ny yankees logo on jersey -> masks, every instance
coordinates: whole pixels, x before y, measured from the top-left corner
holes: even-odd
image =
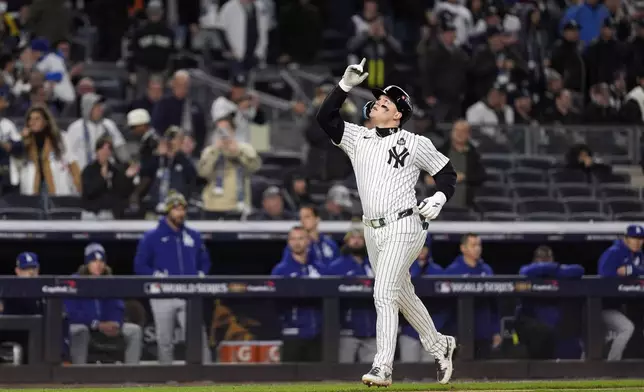
[[[393,161],[393,167],[397,169],[400,167],[404,167],[406,159],[410,156],[408,149],[404,147],[399,151],[397,147],[395,146],[389,150],[389,155],[387,163],[391,165]]]

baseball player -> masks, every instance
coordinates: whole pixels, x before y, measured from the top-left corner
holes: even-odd
[[[419,214],[430,220],[435,219],[455,190],[456,174],[447,157],[437,151],[430,140],[402,129],[402,125],[410,118],[413,110],[409,95],[397,85],[373,90],[375,100],[366,105],[365,109],[375,127],[371,129],[343,121],[339,113],[349,91],[367,78],[368,73],[363,70],[365,58],[361,63],[347,67],[343,77],[322,104],[317,115],[318,122],[334,144],[342,149],[352,162],[363,210],[363,219],[368,256],[375,273],[374,300],[377,313],[377,351],[371,370],[361,378],[367,386],[389,386],[392,382],[392,369],[400,311],[419,333],[423,347],[433,355],[437,363],[439,383],[444,384],[450,381],[453,369],[452,359],[456,343],[455,338],[438,333],[427,310],[414,291],[409,272],[409,268],[420,252],[427,235]],[[437,192],[417,206],[414,188],[421,170],[428,172],[435,180]]]
[[[166,215],[159,222],[157,227],[145,233],[138,245],[134,262],[134,270],[137,275],[155,276],[160,279],[169,276],[204,276],[209,270],[211,265],[209,255],[202,241],[200,233],[185,226],[185,219],[187,203],[184,196],[171,190],[165,200],[164,207]],[[169,299],[150,299],[150,305],[154,317],[158,350],[158,359],[161,364],[172,364],[174,351],[173,342],[176,320],[179,324],[184,335],[186,330],[186,300],[178,298]],[[202,358],[204,363],[210,363],[210,353],[204,329],[203,336],[203,353]]]

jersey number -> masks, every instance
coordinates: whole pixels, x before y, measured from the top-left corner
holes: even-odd
[[[392,164],[393,162],[393,167],[397,169],[400,167],[404,167],[405,161],[410,155],[408,149],[404,146],[400,152],[398,152],[396,145],[389,150],[389,155],[387,163]]]

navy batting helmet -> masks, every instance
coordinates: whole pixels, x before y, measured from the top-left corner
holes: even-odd
[[[400,122],[401,126],[410,119],[413,111],[413,106],[410,98],[408,94],[401,88],[395,85],[391,85],[383,89],[372,89],[372,93],[376,99],[383,95],[387,96],[395,105],[397,109],[402,115]]]
[[[370,118],[370,112],[372,108],[375,103],[375,101],[368,101],[364,106],[362,112],[363,119],[366,120]]]

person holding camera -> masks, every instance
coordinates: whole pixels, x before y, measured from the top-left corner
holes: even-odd
[[[209,182],[202,192],[204,210],[225,213],[236,212],[241,216],[249,211],[251,205],[250,174],[258,170],[261,165],[261,159],[250,143],[240,142],[236,137],[236,130],[233,119],[229,116],[218,120],[216,124],[215,136],[212,144],[204,149],[198,164],[198,175]]]

